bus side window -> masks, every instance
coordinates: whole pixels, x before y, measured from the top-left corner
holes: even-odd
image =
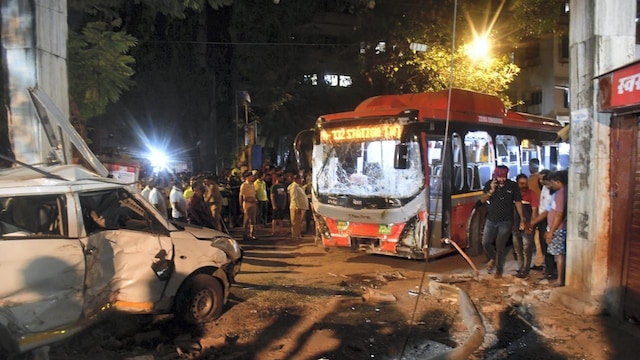
[[[481,184],[478,165],[476,164],[468,164],[467,167],[467,179],[469,186],[470,190],[477,190],[481,189]]]
[[[482,164],[478,166],[478,170],[480,181],[481,186],[485,186],[483,185],[490,180],[491,180],[492,170],[492,169],[491,165],[487,164]]]
[[[495,139],[496,141],[497,161],[497,165],[506,165],[509,169],[508,177],[513,180],[520,172],[520,143],[516,137],[512,135],[497,135]]]
[[[521,139],[520,143],[521,153],[521,172],[529,177],[531,174],[529,168],[529,160],[535,158],[540,160],[539,153],[540,153],[539,149],[534,140],[530,139]]]
[[[453,191],[455,192],[463,189],[465,181],[465,176],[463,172],[463,145],[461,136],[457,133],[453,133],[451,141],[453,166],[452,181]]]
[[[466,133],[464,140],[467,166],[467,172],[466,179],[470,190],[474,190],[481,189],[486,182],[490,180],[495,161],[492,137],[485,131],[470,131]]]
[[[454,164],[453,179],[453,185],[455,190],[459,190],[462,188],[463,184],[463,180],[462,169],[460,164]]]
[[[497,152],[497,156],[501,165],[504,163],[508,162],[508,152],[506,146],[502,143],[497,143],[496,146]]]

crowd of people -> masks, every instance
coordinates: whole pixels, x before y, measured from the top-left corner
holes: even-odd
[[[490,181],[485,184],[481,201],[487,205],[487,216],[484,228],[482,244],[488,258],[487,271],[494,274],[497,279],[503,276],[508,241],[512,240],[514,253],[518,266],[515,276],[524,279],[529,278],[530,270],[543,271],[543,278],[556,286],[564,286],[565,275],[567,194],[568,171],[553,171],[545,170],[539,171],[539,160],[532,158],[529,162],[530,177],[524,174],[517,175],[516,181],[510,180],[508,174],[509,168],[505,166],[497,166]]]
[[[185,173],[163,176],[156,176],[138,182],[140,193],[157,209],[169,218],[195,225],[207,227],[226,232],[231,227],[242,227],[244,240],[257,240],[255,229],[259,226],[266,228],[270,225],[272,235],[286,235],[289,231],[293,240],[301,240],[303,231],[309,233],[312,229],[313,217],[310,209],[311,177],[302,173],[286,172],[282,169],[267,166],[260,170],[244,171],[233,169],[227,171],[221,179],[215,174],[205,173],[192,175]],[[286,219],[290,228],[285,227]]]

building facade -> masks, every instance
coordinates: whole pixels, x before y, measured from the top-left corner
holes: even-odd
[[[570,141],[571,145],[568,192],[567,272],[566,287],[554,292],[557,300],[566,304],[581,304],[577,310],[596,312],[606,311],[620,318],[639,319],[640,299],[640,269],[638,218],[640,186],[636,185],[640,180],[636,174],[640,171],[637,152],[639,135],[637,114],[629,106],[604,112],[597,100],[608,97],[600,87],[600,79],[637,59],[636,50],[636,0],[613,1],[605,0],[571,0],[570,20],[571,26],[569,42],[570,58]],[[609,88],[612,93],[625,89],[613,83]],[[583,301],[568,301],[576,298]]]
[[[547,34],[538,38],[529,38],[522,41],[515,50],[513,54],[513,61],[520,67],[521,71],[519,75],[510,85],[508,93],[511,98],[519,103],[514,110],[557,119],[565,124],[569,122],[569,34],[561,32],[557,34]],[[569,13],[565,12],[559,27],[568,29]]]
[[[33,164],[39,164],[47,161],[51,153],[51,147],[29,100],[28,89],[36,86],[49,95],[63,114],[68,117],[69,110],[67,70],[67,0],[37,0],[33,1],[13,0],[1,0],[3,63],[3,87],[7,93],[2,97],[8,102],[4,104],[7,111],[8,131],[13,153],[18,160]],[[67,158],[71,156],[69,151]]]

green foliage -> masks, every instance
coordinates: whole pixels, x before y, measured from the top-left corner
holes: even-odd
[[[162,14],[170,19],[184,20],[190,14],[201,11],[209,6],[215,9],[232,4],[233,0],[68,0],[69,13],[80,15],[72,17],[76,20],[80,19],[79,23],[70,23],[68,47],[68,61],[70,92],[83,118],[88,119],[103,114],[108,104],[118,102],[121,95],[135,85],[133,78],[136,60],[132,54],[150,57],[154,56],[135,50],[140,38],[147,40],[152,36],[158,14]]]
[[[283,0],[277,5],[271,0],[107,0],[68,0],[69,7],[82,14],[81,26],[69,25],[74,31],[69,38],[70,88],[84,116],[91,117],[103,112],[107,104],[118,101],[123,92],[138,86],[120,101],[124,108],[148,111],[156,130],[178,129],[187,132],[191,143],[209,141],[205,127],[220,113],[215,130],[219,139],[233,143],[235,111],[237,91],[244,90],[251,94],[250,121],[259,120],[259,131],[269,147],[291,137],[299,130],[311,127],[318,115],[351,109],[362,99],[375,94],[412,92],[443,89],[449,85],[452,40],[461,45],[472,40],[473,31],[492,22],[491,14],[502,11],[491,34],[501,47],[489,63],[472,62],[458,45],[454,55],[453,86],[499,95],[509,107],[510,101],[502,94],[519,71],[505,56],[519,39],[545,32],[556,23],[561,0],[514,0],[494,1],[459,0],[457,19],[453,18],[454,0],[376,0],[374,6],[367,0],[339,0],[333,1]],[[325,72],[348,74],[353,77],[353,86],[345,89],[306,85],[302,75],[317,73],[320,79]],[[353,23],[332,35],[325,36],[323,27],[337,25],[323,17],[328,14]],[[227,13],[231,23],[201,12],[208,7],[218,9],[234,2]],[[411,42],[429,45],[428,52],[416,53],[409,49]],[[378,41],[386,41],[386,52],[375,52]],[[359,55],[360,41],[366,44],[366,54]],[[457,27],[455,37],[452,29],[454,19]],[[131,114],[131,118],[140,118],[140,114]]]
[[[510,84],[520,72],[520,68],[511,62],[507,56],[502,56],[492,57],[485,59],[471,59],[463,48],[460,48],[454,56],[453,87],[466,89],[480,92],[500,97],[508,109],[514,105],[510,98],[505,94],[508,89]]]
[[[430,46],[426,52],[399,52],[393,55],[394,61],[377,65],[368,70],[369,77],[373,80],[384,81],[387,91],[393,93],[411,93],[429,91],[436,91],[446,89],[451,85],[456,88],[461,88],[481,92],[501,97],[507,106],[512,106],[511,100],[503,93],[508,89],[508,85],[515,79],[520,70],[515,64],[511,64],[506,56],[501,57],[475,60],[470,58],[463,47],[459,47],[453,57],[453,63],[450,49],[440,45]]]
[[[132,86],[133,82],[130,78],[134,73],[131,66],[135,63],[135,59],[126,53],[136,44],[136,39],[122,31],[115,30],[121,23],[117,20],[112,23],[96,22],[89,23],[78,33],[69,31],[68,54],[69,84],[71,97],[77,102],[81,114],[85,119],[104,113],[107,104],[118,101],[121,94]]]
[[[510,10],[513,15],[513,24],[517,24],[519,38],[532,37],[538,37],[543,34],[555,33],[554,34],[564,33],[568,31],[568,16],[564,11],[564,7],[568,0],[514,0]]]
[[[451,81],[452,86],[500,96],[507,107],[514,105],[506,95],[509,85],[519,73],[519,68],[510,62],[509,55],[521,39],[554,32],[559,34],[564,28],[563,0],[509,0],[498,2],[479,2],[468,0],[458,1],[457,16],[454,20],[454,2],[450,0],[419,0],[408,2],[379,1],[374,10],[360,12],[360,33],[367,45],[365,54],[360,59],[361,72],[379,93],[406,93],[445,89]],[[463,45],[474,41],[474,35],[488,34],[492,47],[491,60],[479,61],[468,58]],[[425,44],[429,49],[425,52],[415,52],[409,49],[411,43]],[[381,51],[375,47],[381,41],[385,42],[387,48]],[[456,45],[453,56],[451,48],[454,41]]]

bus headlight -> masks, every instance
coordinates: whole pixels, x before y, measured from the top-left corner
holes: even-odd
[[[324,217],[320,215],[316,215],[317,229],[324,238],[329,239],[331,238],[331,233],[325,220],[324,221]]]
[[[419,221],[417,216],[414,216],[406,222],[405,226],[402,231],[400,235],[398,240],[402,243],[407,246],[413,247],[419,244],[420,242],[418,230],[419,230]]]

